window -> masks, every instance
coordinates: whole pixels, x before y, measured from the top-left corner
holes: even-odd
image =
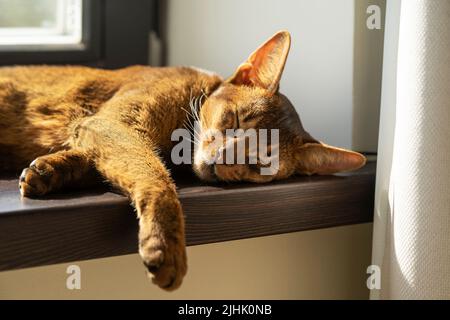
[[[49,49],[53,46],[57,47],[64,46],[78,46],[83,45],[82,40],[82,0],[0,0],[0,46],[2,50],[32,49]]]
[[[35,64],[80,64],[106,68],[117,68],[135,64],[148,64],[149,58],[149,33],[156,17],[156,0],[6,0],[0,0],[0,65]]]

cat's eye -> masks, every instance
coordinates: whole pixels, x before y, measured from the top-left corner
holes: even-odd
[[[248,122],[256,119],[260,117],[255,113],[249,113],[243,118],[243,122]]]

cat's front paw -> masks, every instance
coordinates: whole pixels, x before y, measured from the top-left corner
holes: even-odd
[[[141,217],[140,221],[139,244],[139,252],[146,267],[149,275],[153,283],[166,290],[171,291],[176,289],[180,286],[187,271],[187,265],[184,230],[184,226],[182,213],[177,202],[174,208],[165,208],[164,213],[157,209],[153,218]]]
[[[169,291],[177,289],[181,284],[187,269],[185,248],[183,244],[175,240],[162,238],[158,236],[151,236],[141,240],[139,251],[151,279],[153,283],[164,289]]]
[[[54,175],[54,169],[52,165],[38,158],[32,162],[29,167],[24,169],[21,174],[19,178],[19,188],[22,196],[30,197],[35,196],[41,196],[47,194],[51,189],[52,176]]]

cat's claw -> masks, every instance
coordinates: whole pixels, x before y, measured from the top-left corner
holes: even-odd
[[[50,165],[42,161],[38,161],[34,160],[29,167],[24,169],[21,174],[19,180],[19,189],[22,196],[28,197],[37,196],[41,196],[47,194],[50,190],[50,180],[52,173],[55,170]]]

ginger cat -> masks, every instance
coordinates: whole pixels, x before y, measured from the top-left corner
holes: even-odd
[[[176,187],[165,165],[171,159],[163,158],[172,148],[171,134],[175,129],[183,127],[191,115],[185,108],[190,104],[192,97],[206,96],[198,111],[202,132],[209,129],[254,128],[279,129],[279,169],[274,175],[261,175],[257,169],[259,165],[235,164],[211,164],[202,156],[195,156],[193,167],[198,176],[205,180],[213,180],[265,182],[286,178],[294,174],[328,174],[360,168],[365,162],[365,157],[358,153],[325,145],[316,140],[305,131],[294,108],[286,97],[279,92],[279,83],[290,46],[290,34],[281,30],[260,47],[226,81],[215,74],[188,67],[155,68],[144,66],[135,66],[113,71],[74,66],[21,66],[0,68],[0,168],[12,170],[26,167],[20,177],[19,187],[22,195],[27,197],[44,195],[69,185],[89,183],[92,175],[98,172],[127,195],[136,209],[139,220],[139,252],[154,283],[169,291],[180,286],[187,269],[183,213],[177,195]],[[199,154],[212,142],[200,133]]]

